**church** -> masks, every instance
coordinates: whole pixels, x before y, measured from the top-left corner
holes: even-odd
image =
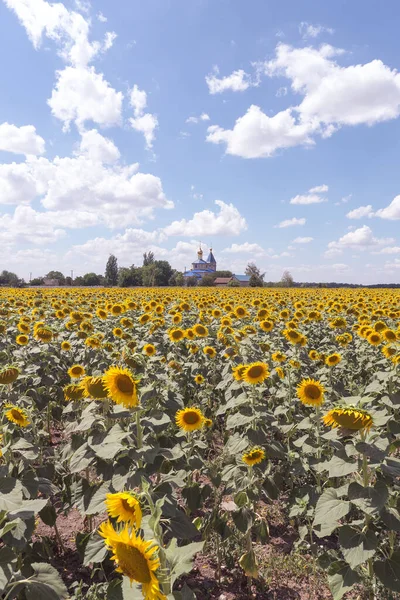
[[[216,261],[211,248],[210,249],[209,254],[206,261],[203,258],[203,252],[201,246],[201,244],[197,254],[197,259],[194,263],[193,261],[191,270],[183,272],[184,277],[191,277],[195,276],[197,279],[201,279],[205,275],[214,273],[216,270]]]

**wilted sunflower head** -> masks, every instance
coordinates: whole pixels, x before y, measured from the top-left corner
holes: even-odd
[[[81,385],[75,384],[68,384],[63,388],[65,401],[66,400],[70,401],[74,401],[81,400],[84,396],[84,389]]]
[[[99,376],[88,376],[83,379],[80,385],[84,391],[84,397],[87,398],[100,399],[104,399],[108,397],[108,393],[103,377]]]
[[[204,422],[204,417],[200,409],[194,407],[186,408],[178,411],[175,418],[177,426],[183,430],[189,432],[199,429],[203,426]]]
[[[262,448],[258,447],[256,447],[246,452],[242,455],[242,459],[248,466],[252,466],[261,462],[265,459],[265,452]]]
[[[20,372],[18,368],[14,366],[5,366],[0,372],[0,384],[4,385],[11,384],[17,379],[20,373]]]
[[[297,395],[301,402],[306,405],[319,406],[324,402],[324,396],[325,388],[318,380],[310,379],[303,379],[297,388]]]
[[[344,429],[355,430],[370,429],[373,425],[373,417],[369,412],[363,409],[350,406],[337,406],[329,411],[323,418],[324,424],[333,428],[340,427]]]

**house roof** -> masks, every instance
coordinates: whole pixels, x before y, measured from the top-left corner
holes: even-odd
[[[248,282],[250,280],[250,276],[246,275],[237,275],[235,274],[232,276],[240,282]]]
[[[231,277],[219,277],[214,280],[215,285],[216,284],[227,284],[230,280],[231,282]]]

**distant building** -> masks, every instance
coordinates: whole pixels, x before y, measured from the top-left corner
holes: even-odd
[[[44,286],[53,287],[59,287],[60,284],[58,279],[56,279],[44,278],[43,283]]]
[[[214,280],[215,287],[225,287],[228,285],[232,278],[230,277],[219,277]]]
[[[244,275],[234,275],[231,277],[227,277],[229,278],[222,277],[216,278],[214,282],[216,287],[225,287],[229,285],[232,281],[235,281],[239,283],[241,287],[245,287],[249,286],[250,276]]]
[[[234,274],[232,278],[239,282],[241,287],[245,287],[249,286],[250,278],[250,276],[246,275],[238,275]]]
[[[183,274],[185,278],[192,277],[196,277],[198,280],[203,278],[206,275],[212,275],[216,270],[216,261],[211,247],[208,255],[207,260],[203,260],[203,252],[200,245],[198,252],[197,261],[193,262],[191,270],[187,271]]]

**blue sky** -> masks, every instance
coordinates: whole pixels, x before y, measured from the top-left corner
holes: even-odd
[[[219,266],[241,274],[250,260],[266,271],[266,280],[277,280],[287,268],[297,281],[399,282],[400,278],[400,193],[398,175],[400,140],[400,90],[398,24],[400,5],[390,0],[377,12],[375,1],[322,3],[317,1],[166,0],[72,1],[52,4],[42,0],[5,0],[0,3],[0,237],[3,250],[1,267],[13,270],[26,278],[58,269],[78,275],[90,271],[102,272],[109,253],[115,253],[121,266],[141,263],[142,253],[152,248],[157,258],[169,260],[176,269],[189,268],[201,239],[205,248],[212,245]]]

